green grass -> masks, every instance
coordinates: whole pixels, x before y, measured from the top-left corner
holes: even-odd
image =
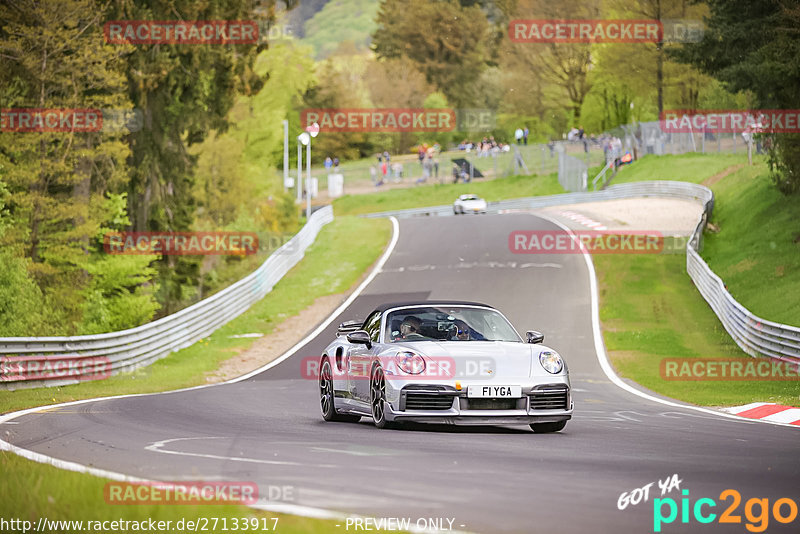
[[[0,413],[36,406],[102,396],[163,391],[193,386],[206,383],[206,373],[216,370],[221,362],[246,349],[253,343],[253,339],[229,339],[231,335],[258,332],[267,334],[286,318],[297,314],[319,297],[343,292],[353,285],[367,268],[377,259],[388,241],[392,229],[388,220],[375,220],[352,217],[337,217],[334,221],[322,229],[314,244],[308,250],[303,260],[284,277],[271,292],[242,315],[220,328],[209,337],[137,371],[117,375],[105,380],[60,387],[0,391]]]
[[[515,176],[485,181],[474,181],[470,183],[422,185],[412,188],[391,190],[365,195],[347,195],[335,200],[333,204],[336,215],[352,215],[411,208],[452,204],[459,195],[472,192],[490,201],[523,197],[564,193],[563,188],[558,184],[557,175],[554,173],[542,176]]]
[[[125,520],[130,521],[172,521],[172,532],[178,532],[175,526],[180,519],[191,520],[219,518],[216,529],[211,529],[213,523],[209,522],[209,532],[223,532],[222,518],[226,518],[228,531],[233,530],[233,518],[258,518],[259,529],[265,524],[271,529],[274,523],[273,518],[278,518],[277,531],[282,533],[331,532],[339,530],[335,526],[336,521],[312,519],[253,510],[242,505],[108,505],[103,497],[106,480],[83,474],[63,470],[47,465],[29,461],[11,453],[0,452],[0,470],[3,474],[3,482],[0,486],[0,517],[7,521],[14,519],[31,522],[34,530],[40,517],[52,520],[103,521]],[[53,527],[52,532],[76,532],[81,530],[72,528],[57,529]],[[118,529],[113,532],[140,532],[134,529]]]
[[[743,168],[712,186],[716,200],[711,222],[719,228],[719,233],[706,232],[705,243],[702,255],[714,272],[724,280],[730,293],[753,313],[765,319],[792,325],[800,325],[800,198],[783,196],[772,184],[764,165]]]
[[[632,255],[595,255],[593,259],[598,273],[601,306],[600,313],[606,346],[613,365],[621,375],[663,395],[697,404],[710,406],[739,405],[755,402],[771,402],[790,405],[800,405],[800,381],[675,381],[662,379],[659,371],[661,358],[749,358],[731,339],[714,313],[696,289],[685,270],[685,258],[681,255],[636,256]]]
[[[630,165],[622,166],[610,184],[614,184],[654,180],[673,180],[699,183],[712,176],[734,165],[748,162],[745,154],[741,152],[737,154],[717,153],[709,154],[691,153],[680,155],[646,155]],[[590,170],[589,175],[591,180],[602,168],[595,168],[594,173]]]
[[[594,256],[600,284],[601,312],[605,342],[612,362],[620,374],[664,395],[702,405],[733,405],[761,401],[800,406],[800,381],[666,381],[659,376],[659,363],[664,357],[691,358],[749,358],[732,340],[687,275],[684,255],[642,256]],[[767,319],[796,325],[800,323],[800,242],[800,212],[796,198],[783,197],[771,184],[762,158],[756,158],[754,166],[746,166],[710,185],[716,197],[712,222],[720,228],[719,233],[706,232],[703,257],[724,281],[735,298],[754,313]],[[680,156],[647,156],[621,172],[613,182],[658,179],[678,179],[699,183],[733,166],[747,162],[744,155],[706,155],[688,154]]]

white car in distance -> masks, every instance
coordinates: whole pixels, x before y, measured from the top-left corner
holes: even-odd
[[[487,202],[483,199],[473,194],[463,194],[454,202],[453,209],[455,215],[469,213],[487,213]]]

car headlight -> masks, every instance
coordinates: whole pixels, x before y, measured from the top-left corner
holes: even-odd
[[[425,360],[419,355],[413,352],[407,351],[401,351],[395,356],[395,360],[401,370],[409,374],[416,375],[422,373],[426,367]]]
[[[539,354],[539,359],[542,366],[546,371],[552,374],[559,374],[563,369],[563,361],[559,354],[554,351],[544,351]]]

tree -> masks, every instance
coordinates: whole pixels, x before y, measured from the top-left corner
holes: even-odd
[[[722,81],[731,92],[752,91],[757,106],[767,109],[795,109],[800,101],[800,6],[787,0],[706,0],[711,13],[707,20],[708,27],[701,42],[684,46],[673,53],[678,60],[694,65],[704,72]],[[779,189],[787,194],[800,192],[800,133],[773,133],[770,151],[770,164],[773,180]]]
[[[228,126],[226,116],[239,93],[251,94],[258,91],[263,80],[252,72],[252,66],[258,48],[249,44],[204,45],[182,44],[138,44],[126,56],[126,71],[130,101],[142,112],[144,127],[129,137],[132,154],[129,160],[131,175],[128,190],[129,211],[133,229],[137,231],[190,231],[197,205],[192,194],[197,159],[188,150],[191,145],[201,142],[211,131],[224,131]],[[111,20],[248,20],[251,6],[247,0],[199,3],[192,0],[177,0],[166,3],[142,3],[131,0],[116,0],[107,16]],[[167,256],[159,264],[161,290],[159,298],[163,305],[161,313],[171,313],[187,301],[198,298],[200,258],[188,256]],[[267,0],[265,13],[273,13],[274,0]]]
[[[10,195],[7,201],[10,220],[1,241],[9,255],[22,260],[13,262],[17,271],[23,266],[42,292],[46,310],[40,310],[49,327],[65,334],[80,331],[82,320],[82,302],[91,284],[91,274],[88,267],[97,242],[93,240],[105,222],[111,199],[105,194],[124,187],[127,169],[125,161],[129,153],[122,139],[124,131],[103,130],[82,132],[72,129],[68,131],[40,132],[11,132],[0,135],[0,180],[6,184]],[[60,0],[48,2],[26,0],[12,5],[0,4],[0,56],[4,62],[0,74],[0,98],[6,108],[80,109],[129,109],[131,104],[125,93],[124,63],[120,55],[127,49],[105,45],[102,38],[103,14],[91,0]]]
[[[555,105],[560,107],[566,98],[576,124],[580,121],[581,109],[584,101],[591,88],[591,80],[589,76],[594,60],[592,51],[594,45],[587,43],[508,43],[508,49],[512,57],[506,60],[506,65],[512,65],[542,80],[534,87]],[[556,4],[542,0],[520,0],[513,6],[515,10],[511,18],[529,18],[529,13],[536,13],[539,19],[600,19],[599,0],[585,2],[577,0],[566,0]]]
[[[419,70],[417,64],[408,58],[403,57],[381,60],[371,59],[367,64],[364,74],[364,81],[369,92],[369,98],[373,106],[380,108],[423,108],[426,96],[434,92],[433,86],[427,82],[425,75]],[[374,134],[372,139],[380,150],[391,147],[392,153],[400,153],[407,152],[415,144],[418,137],[414,132],[400,132],[395,134]]]
[[[481,97],[475,85],[481,74],[489,65],[492,52],[490,27],[486,16],[478,6],[462,7],[456,0],[383,0],[378,15],[378,28],[373,36],[373,49],[379,58],[392,58],[407,57],[416,63],[428,82],[444,93],[450,103],[460,108],[472,107]]]

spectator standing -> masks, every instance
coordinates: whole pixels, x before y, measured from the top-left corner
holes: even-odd
[[[573,127],[568,133],[567,138],[568,141],[574,141],[578,140],[579,131],[577,128]]]
[[[419,182],[426,182],[431,175],[432,167],[432,160],[430,154],[426,154],[423,160],[423,175]]]
[[[332,164],[334,169],[334,171],[337,171],[338,173],[339,167],[340,162],[338,158],[339,157],[334,157]]]
[[[392,165],[392,169],[394,176],[394,181],[399,183],[402,179],[403,170],[403,166],[401,162],[396,162]]]
[[[325,169],[329,171],[330,170],[333,163],[331,157],[329,156],[328,155],[325,159],[324,163]]]
[[[528,127],[526,125],[523,132],[523,134],[524,144],[527,145],[528,143],[528,139],[530,131]]]
[[[390,155],[388,151],[386,150],[384,150],[383,155],[383,157],[387,163],[390,162]]]
[[[521,128],[517,128],[515,131],[515,136],[516,144],[520,146],[524,134],[523,130]]]

